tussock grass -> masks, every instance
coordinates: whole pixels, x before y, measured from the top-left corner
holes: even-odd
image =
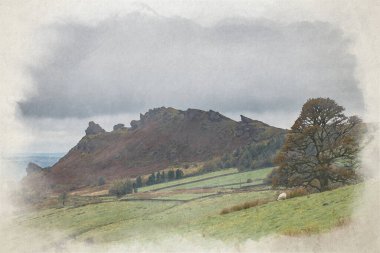
[[[282,235],[291,236],[289,237],[304,236],[310,236],[317,233],[321,232],[321,229],[316,225],[312,225],[307,227],[298,229],[288,229],[281,232]]]
[[[235,205],[229,208],[224,208],[220,213],[220,215],[229,214],[227,213],[235,212],[250,208],[266,204],[269,202],[274,201],[271,199],[255,199],[257,200],[242,203],[242,204]]]

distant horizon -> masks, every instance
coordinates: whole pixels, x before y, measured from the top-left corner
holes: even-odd
[[[3,157],[8,158],[14,157],[21,156],[19,157],[26,156],[37,156],[42,155],[40,156],[47,155],[54,155],[58,156],[66,153],[64,151],[58,152],[50,152],[46,151],[48,152],[24,152],[18,153],[16,152],[11,154],[7,154],[7,155]]]

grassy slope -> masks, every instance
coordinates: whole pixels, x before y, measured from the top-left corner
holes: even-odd
[[[206,224],[203,228],[205,233],[216,237],[225,239],[233,237],[241,239],[256,238],[273,233],[289,234],[287,235],[321,232],[326,231],[348,219],[352,212],[355,202],[353,201],[358,195],[362,186],[357,184],[356,186],[348,186],[332,191],[280,201],[271,202],[265,205],[224,215],[214,216],[207,220]]]
[[[50,240],[60,240],[66,236],[80,240],[90,239],[96,242],[129,241],[142,238],[150,240],[160,238],[168,233],[179,233],[183,235],[195,233],[222,239],[242,239],[251,238],[255,239],[273,233],[296,234],[306,232],[316,232],[328,230],[350,216],[352,209],[353,198],[360,192],[361,184],[342,188],[329,192],[291,199],[279,202],[275,201],[264,205],[224,215],[219,214],[223,208],[260,198],[270,198],[275,199],[276,191],[250,192],[238,192],[226,194],[216,195],[184,203],[174,202],[162,202],[140,201],[135,202],[117,201],[90,205],[74,208],[68,208],[50,209],[37,212],[20,217],[16,221],[18,227],[25,226],[47,231],[57,229],[65,231],[66,235]],[[185,192],[181,197],[180,193],[176,198],[191,199],[191,194]],[[251,179],[257,179],[261,177],[261,172],[257,172],[256,177]],[[203,181],[204,186],[208,186],[208,181]],[[232,181],[237,179],[232,177]]]

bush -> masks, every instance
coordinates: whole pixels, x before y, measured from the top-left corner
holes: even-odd
[[[175,177],[176,179],[180,179],[183,178],[184,174],[184,172],[182,170],[178,169],[177,169],[175,173]]]
[[[295,237],[304,236],[308,236],[322,232],[321,231],[321,230],[318,226],[314,225],[310,225],[310,226],[304,228],[292,229],[287,229],[281,232],[281,234],[288,236]]]
[[[175,178],[175,174],[174,170],[170,170],[169,172],[168,170],[167,176],[169,181],[176,179]]]
[[[302,196],[307,195],[310,193],[305,189],[307,188],[301,187],[297,188],[294,188],[286,191],[286,198],[293,198]]]
[[[252,183],[254,181],[251,179],[247,179],[246,183],[247,182],[248,183]]]
[[[143,186],[141,175],[140,177],[139,175],[136,179],[136,187],[139,188]]]
[[[154,173],[152,173],[148,178],[147,183],[146,181],[146,185],[152,185],[156,183],[156,178]]]
[[[112,184],[109,190],[109,194],[112,195],[119,197],[124,196],[122,195],[133,193],[133,185],[132,183],[129,179],[125,181],[118,181]]]
[[[155,183],[161,183],[162,182],[161,175],[160,171],[159,170],[156,174],[155,181]]]
[[[98,182],[98,186],[101,186],[105,184],[105,179],[103,177],[99,177]]]
[[[257,200],[246,202],[242,204],[236,205],[229,208],[225,208],[219,213],[222,215],[227,214],[233,212],[239,211],[241,210],[250,208],[255,207],[261,205],[263,205],[271,201],[272,200],[266,199],[257,199]]]
[[[66,206],[65,205],[66,200],[67,202],[68,196],[67,192],[64,192],[60,194],[58,198],[61,203],[62,203],[62,206]]]
[[[212,160],[207,162],[203,165],[202,170],[203,173],[217,171],[219,168],[219,161],[215,160]]]

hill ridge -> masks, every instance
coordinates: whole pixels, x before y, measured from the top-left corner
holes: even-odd
[[[205,111],[197,109],[178,110],[171,107],[161,107],[148,110],[145,114],[140,114],[140,119],[131,121],[129,128],[120,123],[115,125],[112,131],[108,132],[91,120],[83,138],[63,157],[47,171],[38,175],[45,181],[53,188],[76,188],[96,183],[100,176],[108,180],[113,180],[125,177],[134,177],[164,169],[170,166],[181,166],[185,164],[204,162],[223,155],[231,153],[238,149],[254,143],[264,145],[274,139],[283,138],[286,132],[284,129],[273,127],[263,122],[246,117],[241,114],[241,121],[235,121],[213,110]],[[33,176],[27,176],[25,181],[32,181],[39,177],[34,172]]]

